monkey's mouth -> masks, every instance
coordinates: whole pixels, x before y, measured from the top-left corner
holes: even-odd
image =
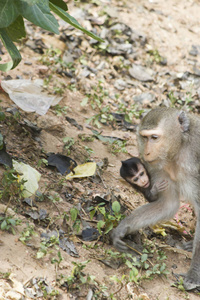
[[[143,187],[144,188],[148,188],[150,184],[148,181]]]
[[[155,160],[147,160],[145,161],[151,164],[158,162],[158,159],[153,159]]]

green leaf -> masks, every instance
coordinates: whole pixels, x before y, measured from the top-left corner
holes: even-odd
[[[88,97],[87,97],[83,98],[83,99],[80,105],[82,106],[86,106],[88,102]]]
[[[102,220],[100,220],[97,224],[97,228],[100,234],[102,233],[101,230],[101,228],[103,228],[105,224],[106,223]]]
[[[113,228],[113,223],[110,223],[110,224],[106,226],[105,234],[106,234],[112,230]]]
[[[101,42],[104,42],[104,40],[99,37],[91,32],[85,29],[80,25],[76,19],[71,16],[66,12],[62,9],[50,2],[49,5],[50,9],[62,19],[74,27],[82,31],[88,35],[89,36]]]
[[[2,150],[4,145],[3,137],[1,133],[0,134],[0,150]]]
[[[8,219],[9,223],[13,226],[15,226],[16,225],[16,221],[13,219]]]
[[[90,219],[93,220],[94,214],[95,216],[96,210],[94,209],[90,211]]]
[[[75,208],[71,208],[70,211],[70,213],[72,221],[75,221],[77,218],[78,214],[78,210]]]
[[[49,7],[49,1],[47,0],[39,1],[41,0],[35,0],[33,4],[29,4],[30,1],[21,1],[20,5],[19,6],[19,11],[21,12],[22,16],[36,25],[37,25],[49,31],[54,33],[59,34],[58,26],[59,28],[59,26],[57,21],[53,15],[51,13]]]
[[[19,14],[16,3],[15,2],[17,1],[13,0],[1,0],[0,3],[0,28],[4,28],[9,26],[9,25],[15,21],[15,20],[19,15]]]
[[[105,216],[106,212],[105,207],[99,207],[99,210],[102,215]]]
[[[10,26],[6,28],[6,31],[8,35],[12,41],[17,42],[22,38],[26,37],[26,33],[24,25],[24,22],[22,16],[19,16]]]
[[[0,111],[0,121],[4,121],[5,119],[6,118],[5,113]]]
[[[129,274],[131,280],[137,279],[136,278],[138,274],[138,272],[137,268],[133,267],[132,268],[132,269]]]
[[[148,255],[147,254],[143,254],[141,257],[141,262],[145,262],[148,258]]]
[[[50,0],[50,2],[57,6],[66,11],[68,10],[67,4],[62,0]]]
[[[1,224],[1,230],[5,230],[7,226],[7,223],[5,219]]]
[[[144,265],[144,269],[147,270],[149,268],[149,264],[145,262]]]
[[[119,213],[121,208],[120,203],[118,201],[114,201],[112,204],[112,209],[114,212],[115,213]]]
[[[20,62],[22,58],[18,50],[12,41],[7,34],[5,29],[0,29],[0,38],[2,41],[10,56],[12,60],[6,63],[2,64],[0,64],[0,70],[4,71],[5,72],[11,70],[9,69],[14,69]]]
[[[36,257],[38,259],[42,258],[45,254],[44,252],[40,251],[38,251]]]
[[[33,5],[38,3],[42,0],[18,0],[24,2],[25,2],[30,5]]]

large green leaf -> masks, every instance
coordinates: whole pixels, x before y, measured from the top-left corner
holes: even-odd
[[[59,7],[50,2],[49,1],[49,6],[52,11],[65,21],[69,23],[71,25],[87,34],[89,36],[101,42],[104,42],[104,40],[99,37],[91,32],[85,29],[80,25],[76,19],[69,15],[69,14]]]
[[[9,37],[5,29],[0,29],[0,38],[2,41],[4,45],[11,57],[12,61],[6,62],[8,63],[0,64],[0,70],[4,71],[5,72],[11,69],[13,69],[18,65],[21,60],[22,59],[20,54],[18,50]]]
[[[49,1],[47,0],[36,0],[32,2],[35,4],[29,4],[30,1],[25,0],[21,0],[18,8],[22,16],[36,25],[49,31],[54,33],[59,34],[58,23],[54,16],[51,13],[49,7]]]
[[[18,16],[19,14],[16,4],[16,0],[0,0],[0,28],[4,28],[9,26],[12,22],[13,23]]]
[[[67,4],[62,0],[49,0],[50,2],[61,8],[66,11],[68,10]]]
[[[19,16],[10,26],[6,28],[6,31],[8,35],[12,41],[17,42],[22,38],[26,36],[26,33],[24,25],[23,17],[21,16]]]
[[[17,1],[25,2],[30,5],[33,5],[38,4],[42,1],[40,0],[19,0]]]

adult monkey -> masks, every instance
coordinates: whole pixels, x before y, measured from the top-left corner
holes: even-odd
[[[122,240],[125,235],[133,233],[141,228],[158,223],[160,221],[169,219],[174,216],[178,209],[180,204],[180,199],[190,202],[194,205],[197,218],[196,231],[193,246],[193,254],[190,268],[184,279],[184,285],[185,289],[189,290],[200,287],[200,118],[172,108],[167,108],[161,107],[152,110],[144,117],[138,129],[138,142],[139,152],[151,176],[152,184],[159,180],[167,180],[170,184],[165,191],[161,192],[158,200],[154,202],[149,203],[134,210],[132,214],[125,218],[113,231],[113,244],[118,250],[123,251],[127,249],[126,245]]]

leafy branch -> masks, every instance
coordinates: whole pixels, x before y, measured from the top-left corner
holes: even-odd
[[[57,21],[52,12],[71,25],[87,34],[89,36],[103,43],[103,40],[93,33],[83,28],[78,22],[78,21],[67,13],[68,8],[66,4],[63,0],[0,0],[0,38],[3,44],[7,50],[11,58],[9,62],[0,64],[0,70],[7,71],[15,68],[19,64],[22,59],[20,53],[17,48],[13,42],[17,42],[26,36],[26,33],[24,23],[24,19],[28,20],[34,24],[44,29],[59,35],[59,25]]]

